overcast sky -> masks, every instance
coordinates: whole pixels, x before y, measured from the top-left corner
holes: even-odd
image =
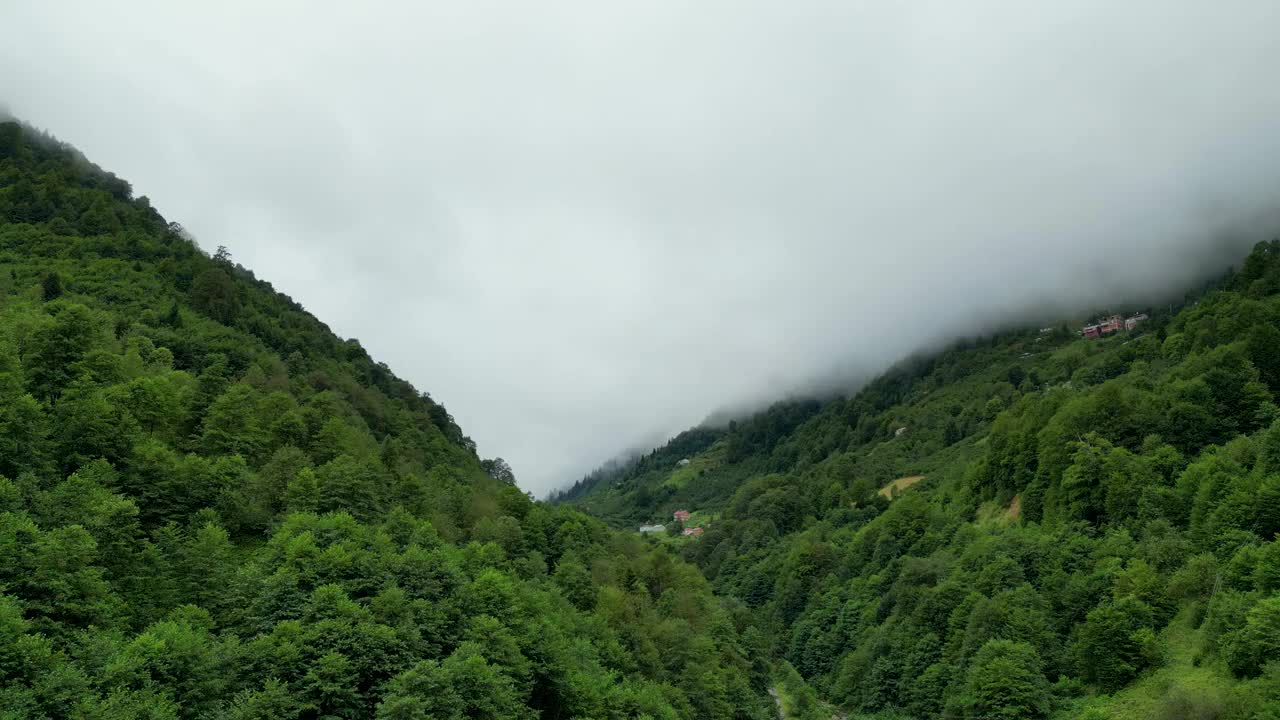
[[[1280,178],[1280,3],[1238,1],[906,2],[572,1],[102,3],[14,1],[0,10],[0,102],[126,179],[209,249],[223,243],[246,265],[448,407],[485,456],[505,456],[525,488],[543,494],[629,446],[658,442],[724,406],[767,401],[840,372],[874,370],[927,343],[1006,322],[1030,308],[1102,309],[1128,296],[1178,287],[1222,266],[1254,240],[1279,234]]]

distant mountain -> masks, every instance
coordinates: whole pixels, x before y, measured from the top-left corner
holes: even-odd
[[[96,167],[73,149],[14,121],[0,123],[0,717],[115,719],[490,718],[769,718],[772,661],[741,607],[720,604],[696,569],[570,508],[533,502],[515,487],[505,462],[483,461],[446,410],[237,263],[223,247],[210,255],[117,177]]]
[[[905,361],[847,398],[782,403],[718,429],[694,428],[618,471],[587,477],[560,498],[620,527],[672,521],[675,510],[687,511],[702,535],[652,541],[677,548],[704,572],[717,594],[747,606],[774,650],[826,699],[852,713],[885,718],[1019,718],[1280,717],[1280,353],[1280,241],[1259,244],[1230,277],[1189,294],[1183,305],[1158,311],[1123,308],[1119,318],[1006,332]]]

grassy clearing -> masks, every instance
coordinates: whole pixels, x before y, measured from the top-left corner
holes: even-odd
[[[718,442],[710,447],[705,453],[689,458],[689,464],[674,469],[662,484],[677,489],[685,487],[690,482],[704,473],[720,466],[723,462],[727,446],[722,442]]]
[[[913,475],[896,479],[892,481],[879,490],[879,494],[887,498],[892,499],[896,495],[925,479],[925,475]]]
[[[790,664],[783,661],[775,673],[775,681],[769,693],[774,698],[780,720],[827,720],[840,716],[833,707],[819,699],[814,689],[805,682]]]
[[[993,501],[984,502],[979,507],[976,514],[975,523],[984,526],[1007,526],[1017,522],[1021,515],[1021,500],[1020,495],[1015,495],[1009,505],[1005,506]]]
[[[1207,662],[1197,666],[1193,661],[1200,645],[1202,632],[1194,627],[1191,609],[1186,607],[1163,632],[1167,654],[1165,664],[1114,695],[1085,698],[1054,715],[1059,720],[1086,718],[1093,720],[1148,720],[1152,718],[1220,718],[1231,701],[1232,689],[1239,684],[1218,662]]]
[[[683,525],[686,527],[704,527],[709,525],[714,521],[719,519],[721,513],[717,512],[696,510],[690,512],[690,520]]]

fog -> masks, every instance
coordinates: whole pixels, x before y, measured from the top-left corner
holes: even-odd
[[[1131,307],[1220,272],[1254,241],[1279,234],[1280,144],[1280,2],[727,2],[470,2],[390,3],[13,3],[0,12],[0,102],[126,179],[209,248],[226,244],[234,257],[447,406],[484,455],[507,458],[524,488],[540,494],[576,479],[620,449],[657,442],[723,407],[743,407],[875,371],[917,349],[1019,320]]]

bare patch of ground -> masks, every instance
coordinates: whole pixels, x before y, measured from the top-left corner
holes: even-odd
[[[925,475],[915,475],[899,478],[894,480],[879,490],[879,494],[887,498],[891,499],[897,494],[925,479]]]

